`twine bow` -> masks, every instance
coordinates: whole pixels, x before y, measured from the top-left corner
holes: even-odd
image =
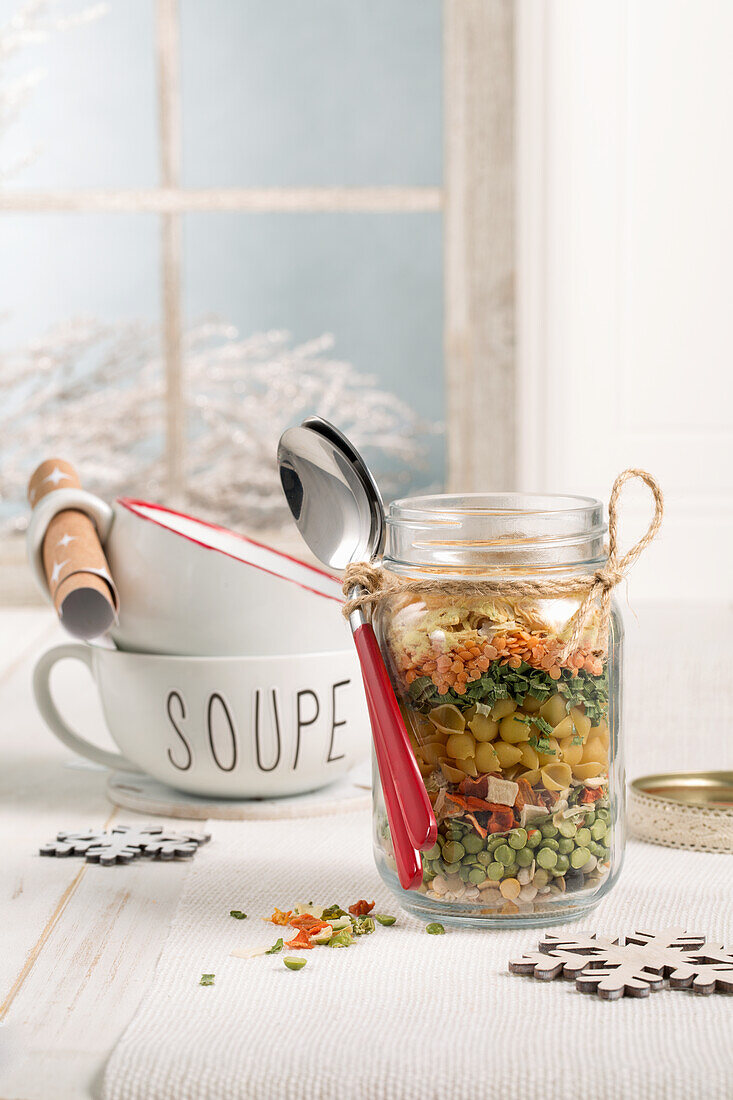
[[[631,567],[658,533],[663,515],[663,497],[661,489],[655,478],[643,469],[631,468],[620,473],[614,481],[608,504],[608,557],[603,567],[590,574],[578,574],[571,577],[537,580],[504,578],[473,580],[404,580],[369,562],[351,563],[345,571],[343,589],[346,599],[342,612],[346,618],[356,609],[372,610],[379,601],[395,592],[416,594],[439,593],[456,598],[491,596],[507,597],[550,598],[576,595],[585,591],[583,599],[572,620],[573,630],[563,650],[563,657],[575,651],[581,642],[588,618],[596,601],[600,602],[601,634],[605,634],[608,623],[612,591],[626,576]],[[654,503],[654,513],[645,533],[623,556],[619,556],[618,537],[619,499],[623,486],[632,479],[639,479],[650,489]]]

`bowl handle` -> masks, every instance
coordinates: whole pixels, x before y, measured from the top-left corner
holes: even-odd
[[[40,713],[49,728],[66,746],[82,756],[106,767],[140,773],[140,769],[120,754],[103,749],[88,741],[70,728],[63,719],[53,699],[50,688],[50,674],[53,667],[57,662],[66,659],[76,659],[87,665],[93,675],[93,651],[89,646],[81,644],[64,644],[51,649],[41,656],[34,669],[33,676],[33,693]]]

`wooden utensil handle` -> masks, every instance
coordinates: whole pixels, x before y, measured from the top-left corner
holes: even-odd
[[[115,622],[117,611],[117,595],[94,521],[81,509],[72,507],[60,511],[51,518],[44,534],[41,555],[50,597],[63,625],[76,637],[93,638],[103,633]],[[28,499],[33,507],[56,490],[81,490],[80,480],[73,466],[64,460],[55,458],[44,461],[32,474],[28,488]]]

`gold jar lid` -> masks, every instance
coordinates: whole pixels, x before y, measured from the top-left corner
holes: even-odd
[[[638,839],[666,846],[698,851],[733,853],[733,772],[712,771],[661,774],[641,777],[634,780],[630,785],[628,815],[630,834]]]

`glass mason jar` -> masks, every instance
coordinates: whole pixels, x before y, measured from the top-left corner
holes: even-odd
[[[597,904],[618,876],[623,854],[625,783],[620,744],[622,624],[614,602],[606,628],[600,608],[592,607],[575,652],[565,652],[585,592],[553,598],[478,594],[476,582],[504,580],[552,581],[594,572],[605,563],[602,502],[583,497],[512,494],[432,495],[396,501],[388,510],[385,569],[405,580],[432,582],[429,592],[393,592],[381,598],[374,614],[375,630],[399,701],[415,755],[438,822],[438,843],[422,854],[423,882],[416,890],[403,890],[398,881],[378,772],[374,769],[374,840],[379,872],[405,909],[424,920],[476,926],[546,925],[581,917]],[[444,592],[435,581],[451,584]]]

